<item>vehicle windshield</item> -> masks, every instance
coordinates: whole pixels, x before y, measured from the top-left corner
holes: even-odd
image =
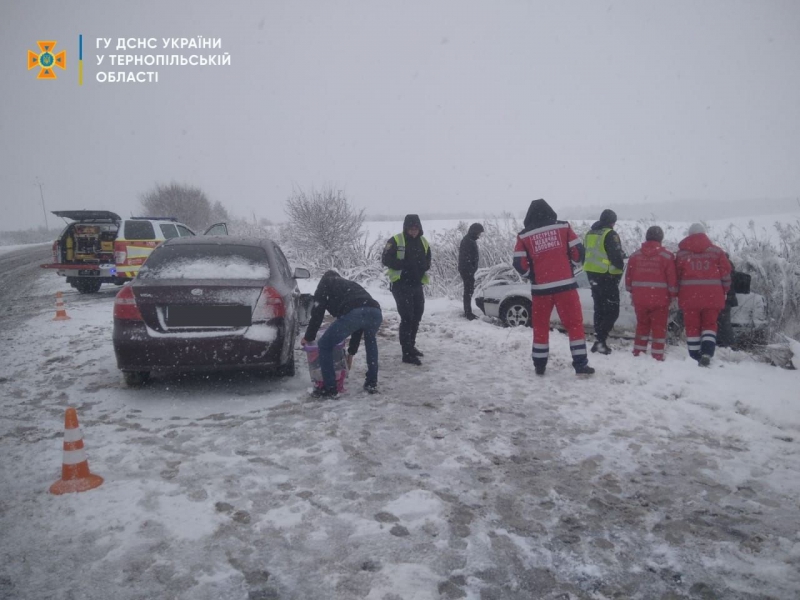
[[[229,246],[216,244],[210,245],[186,245],[162,246],[156,249],[141,268],[137,279],[269,279],[270,273],[267,255],[263,248],[244,246]]]

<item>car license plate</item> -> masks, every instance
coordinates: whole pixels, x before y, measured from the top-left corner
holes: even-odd
[[[241,305],[167,305],[165,319],[168,327],[243,327],[251,325],[251,306]]]
[[[79,276],[96,277],[100,275],[99,271],[97,270],[79,270],[78,273]]]

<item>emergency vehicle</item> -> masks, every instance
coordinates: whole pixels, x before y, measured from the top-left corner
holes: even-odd
[[[55,215],[71,221],[53,243],[53,263],[39,265],[43,268],[56,270],[57,275],[66,277],[66,281],[81,293],[97,293],[103,283],[123,284],[133,279],[153,249],[165,240],[170,238],[196,236],[191,228],[171,217],[132,217],[125,219],[110,211],[96,210],[52,211]],[[226,223],[216,223],[205,231],[204,235],[227,235]]]

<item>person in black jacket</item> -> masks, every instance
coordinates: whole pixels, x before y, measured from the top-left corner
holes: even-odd
[[[469,228],[467,233],[463,238],[460,244],[458,263],[458,269],[464,284],[463,302],[464,308],[464,316],[469,320],[475,320],[477,317],[472,310],[472,296],[474,292],[475,280],[475,274],[478,268],[479,260],[479,252],[477,242],[480,236],[484,231],[484,227],[479,223],[473,223]]]
[[[319,361],[324,385],[322,390],[315,390],[314,395],[318,397],[337,397],[337,388],[333,360],[333,348],[351,335],[348,351],[350,357],[356,354],[363,334],[366,349],[367,367],[364,389],[369,393],[377,393],[378,369],[378,350],[376,334],[382,322],[382,314],[380,306],[363,287],[356,283],[343,278],[336,271],[327,271],[322,277],[314,294],[311,316],[304,336],[300,343],[304,346],[314,341],[326,311],[336,318],[335,322],[328,328],[318,341]],[[349,357],[348,364],[353,360]]]
[[[416,337],[420,321],[424,312],[424,296],[423,285],[429,282],[427,273],[431,265],[431,255],[430,246],[424,237],[419,215],[409,213],[404,220],[402,233],[397,234],[388,240],[382,254],[382,264],[387,267],[387,273],[390,283],[390,289],[397,303],[397,309],[401,319],[399,330],[399,339],[402,351],[402,362],[420,366],[423,353],[416,348]]]
[[[725,307],[720,311],[717,322],[718,329],[716,341],[718,347],[730,347],[736,350],[735,336],[731,321],[731,309],[738,306],[738,301],[735,289],[735,284],[737,277],[734,264],[731,261],[731,278],[733,283],[730,288],[726,296]],[[730,263],[730,256],[726,253],[728,257]]]
[[[590,351],[609,355],[612,350],[608,346],[606,341],[619,316],[620,308],[620,293],[619,288],[623,273],[625,256],[619,236],[613,229],[618,217],[612,209],[604,209],[601,214],[600,219],[591,226],[591,230],[584,237],[585,256],[584,266],[591,288],[594,305],[594,331],[596,340]]]

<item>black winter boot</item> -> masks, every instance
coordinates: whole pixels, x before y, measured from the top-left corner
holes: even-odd
[[[596,353],[600,353],[606,355],[612,354],[612,350],[607,345],[605,341],[595,341],[591,349],[591,352]]]
[[[576,375],[581,376],[586,376],[595,374],[595,369],[587,365],[577,366],[573,367],[575,368]]]

